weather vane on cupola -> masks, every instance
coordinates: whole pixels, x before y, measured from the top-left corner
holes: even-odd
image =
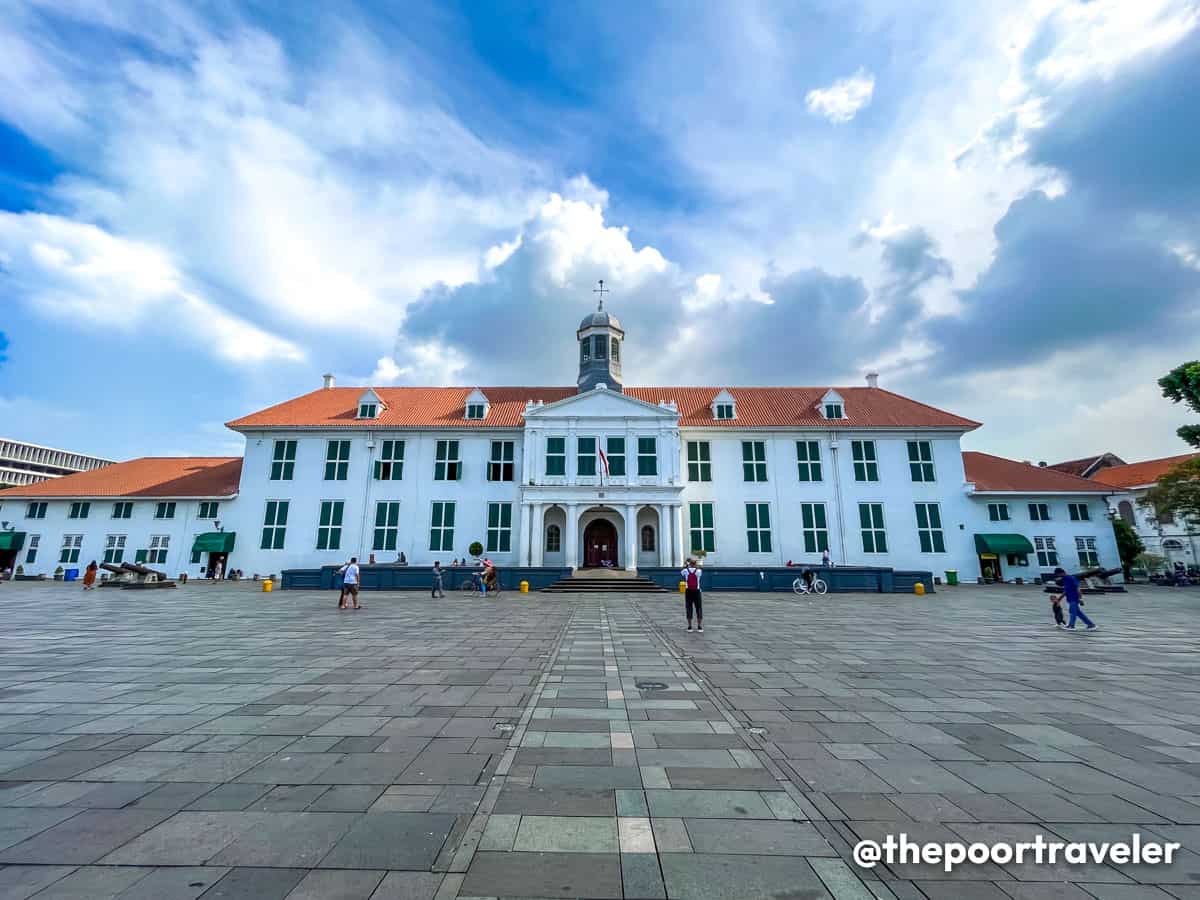
[[[612,292],[610,290],[605,288],[603,279],[599,279],[599,286],[597,289],[593,289],[593,293],[599,294],[599,303],[598,310],[603,312],[604,294]]]

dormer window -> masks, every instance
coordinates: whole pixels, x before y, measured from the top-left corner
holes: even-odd
[[[713,418],[718,421],[733,420],[736,418],[736,405],[733,397],[728,390],[723,389],[714,398],[711,406]]]
[[[824,419],[831,420],[846,419],[844,401],[841,395],[830,388],[820,400],[818,404],[818,409]]]
[[[485,419],[488,413],[490,404],[483,392],[476,388],[465,398],[465,404],[464,415],[465,419],[477,421]]]
[[[826,403],[824,409],[824,414],[826,419],[840,419],[844,418],[844,409],[841,403]]]
[[[357,414],[357,419],[373,419],[377,418],[382,410],[386,408],[382,400],[374,390],[369,388],[358,399]]]

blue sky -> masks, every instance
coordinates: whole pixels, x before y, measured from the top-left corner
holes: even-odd
[[[1159,397],[1155,379],[1200,348],[1200,14],[1195,0],[993,3],[653,3],[207,4],[14,0],[0,19],[0,330],[0,430],[15,437],[106,455],[240,452],[223,421],[317,387],[326,370],[344,384],[561,384],[573,381],[573,326],[592,305],[594,280],[604,277],[627,331],[626,378],[638,384],[856,384],[877,368],[883,385],[987,423],[967,445],[1023,459],[1060,459],[1110,449],[1130,459],[1183,452],[1174,430],[1188,415]]]

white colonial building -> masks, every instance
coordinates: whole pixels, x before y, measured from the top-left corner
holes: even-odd
[[[352,556],[390,564],[402,554],[412,566],[463,559],[476,541],[500,567],[678,567],[687,554],[704,553],[707,565],[758,568],[817,562],[827,548],[835,564],[960,573],[963,578],[1033,576],[1055,565],[1119,564],[1104,499],[1109,489],[1093,481],[960,449],[961,438],[980,424],[877,387],[876,375],[855,387],[625,387],[622,378],[624,332],[616,318],[601,310],[586,317],[577,332],[579,371],[575,387],[336,387],[328,375],[323,388],[227,423],[247,441],[243,460],[138,460],[0,494],[0,569],[22,563],[27,574],[104,559],[142,558],[170,572],[202,573],[216,560],[250,574],[339,563]]]

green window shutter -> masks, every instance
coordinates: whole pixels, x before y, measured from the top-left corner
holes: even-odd
[[[938,504],[929,504],[928,508],[929,512],[930,527],[937,529],[941,529],[940,508]]]
[[[916,515],[918,527],[922,529],[925,529],[929,527],[928,515],[925,504],[916,504]]]
[[[806,529],[810,529],[814,527],[814,509],[812,505],[808,504],[804,504],[802,507],[802,527]]]
[[[699,528],[701,519],[701,509],[700,504],[694,503],[689,505],[689,510],[690,528]]]
[[[328,526],[330,522],[331,512],[331,504],[328,502],[322,502],[320,508],[319,526],[322,527]]]
[[[824,504],[816,504],[814,507],[816,518],[816,524],[818,528],[823,529],[827,528],[826,517],[826,510]]]
[[[869,529],[871,526],[871,514],[869,504],[860,504],[859,506],[860,526],[864,529]]]
[[[445,504],[444,523],[447,527],[451,527],[455,524],[454,520],[455,516],[455,504],[451,502]]]

